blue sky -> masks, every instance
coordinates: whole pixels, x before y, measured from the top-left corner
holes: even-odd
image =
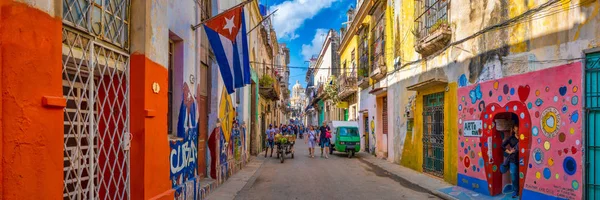
[[[333,29],[337,31],[346,20],[346,10],[357,2],[354,0],[261,0],[261,4],[267,5],[270,12],[276,9],[280,9],[273,15],[273,25],[277,33],[278,39],[280,43],[286,43],[290,50],[290,91],[297,79],[306,88],[305,76],[308,65],[305,61],[312,55],[318,54],[328,30]],[[293,67],[303,67],[301,69]]]

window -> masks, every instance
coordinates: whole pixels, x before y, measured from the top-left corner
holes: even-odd
[[[168,133],[169,135],[173,134],[173,115],[172,111],[173,109],[173,92],[174,84],[173,86],[174,78],[173,72],[174,64],[174,42],[171,40],[169,40],[168,59],[168,108],[167,113]]]
[[[385,5],[382,4],[373,14],[373,19],[375,20],[375,24],[371,31],[372,35],[371,56],[370,61],[372,62],[372,66],[371,71],[386,63],[383,63],[385,52]]]
[[[359,77],[366,77],[368,76],[369,68],[369,54],[368,49],[369,51],[368,36],[367,31],[368,27],[364,27],[360,29],[359,38],[359,43],[360,43],[358,48],[359,58],[359,68],[358,73]]]
[[[350,70],[348,70],[351,76],[354,77],[355,72],[356,73],[355,69],[356,67],[356,49],[352,49],[351,54]]]
[[[427,36],[432,32],[438,29],[441,24],[448,23],[448,4],[450,0],[416,0],[416,15],[415,24],[418,40]]]
[[[349,128],[345,127],[341,127],[339,128],[338,128],[340,137],[341,136],[353,136],[357,137],[359,136],[358,129],[356,128]]]
[[[129,49],[129,27],[130,9],[129,0],[63,0],[63,22],[68,25],[93,35],[105,41],[124,49]]]

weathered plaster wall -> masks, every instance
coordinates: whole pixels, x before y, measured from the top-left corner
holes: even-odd
[[[401,43],[398,47],[402,68],[388,75],[388,94],[395,93],[390,97],[403,105],[392,108],[390,119],[400,118],[399,123],[394,122],[390,130],[394,130],[394,146],[390,150],[394,150],[394,161],[419,171],[422,167],[422,156],[421,135],[415,135],[423,127],[417,119],[423,109],[416,106],[414,129],[412,133],[407,132],[407,118],[402,116],[411,106],[410,100],[415,93],[405,90],[407,86],[419,83],[418,75],[441,68],[450,85],[466,86],[486,81],[550,68],[570,62],[579,62],[584,50],[599,46],[600,36],[597,30],[600,22],[599,12],[600,3],[596,2],[581,3],[581,1],[562,1],[552,8],[554,15],[548,15],[548,11],[537,17],[530,17],[519,25],[513,25],[488,32],[445,49],[429,58],[424,58],[414,51],[415,37],[411,32],[414,19],[414,1],[400,1],[394,11],[400,24],[397,25]],[[522,1],[491,0],[485,1],[474,1],[458,0],[452,2],[449,19],[453,32],[452,42],[466,38],[484,28],[504,21],[540,5],[547,1],[531,1],[527,4]],[[457,177],[445,177],[446,181],[456,183]],[[452,169],[445,168],[445,175],[453,173]],[[397,76],[393,81],[391,76]],[[461,165],[457,163],[449,166]],[[408,64],[412,61],[421,61]],[[457,121],[455,116],[452,121]],[[416,102],[420,101],[418,96]]]
[[[63,110],[65,102],[62,95],[61,68],[61,46],[62,36],[61,31],[62,25],[60,15],[56,8],[62,1],[38,1],[34,0],[20,1],[5,1],[0,1],[0,101],[1,126],[0,133],[0,158],[2,163],[0,167],[0,189],[0,199],[29,199],[62,198],[63,180]],[[50,97],[49,105],[43,105],[42,97]]]

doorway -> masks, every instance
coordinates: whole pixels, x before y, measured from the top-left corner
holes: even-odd
[[[256,134],[257,109],[258,105],[257,104],[257,92],[256,83],[253,81],[251,84],[250,97],[251,101],[250,105],[251,109],[250,114],[251,121],[250,125],[251,126],[246,129],[249,130],[250,140],[250,149],[251,155],[258,155],[258,147],[257,138],[255,138],[261,134]]]
[[[363,133],[364,141],[365,141],[364,144],[365,144],[364,147],[365,152],[370,152],[369,135],[369,121],[368,114],[366,114],[362,117],[364,117],[364,121],[363,119],[364,125],[364,135]]]
[[[589,54],[586,56],[585,77],[585,114],[585,139],[586,149],[588,150],[586,158],[585,181],[585,187],[587,199],[600,199],[600,172],[599,174],[600,162],[600,137],[598,137],[597,131],[599,128],[598,124],[600,124],[600,95],[599,97],[600,89],[599,85],[600,79],[600,52]]]
[[[508,112],[507,112],[494,115],[495,131],[495,135],[499,136],[501,144],[508,140],[510,133],[514,126],[519,127],[520,122],[517,114]],[[504,152],[505,147],[502,146],[498,149],[501,149],[500,153],[503,154],[502,157],[496,158],[497,160],[491,162],[498,163],[500,167],[500,171],[507,170],[501,174],[501,192],[511,191],[515,191],[511,183],[512,178],[509,172],[509,164],[510,163],[506,162],[508,158],[508,154]],[[517,160],[523,157],[522,153],[517,149]],[[519,191],[522,191],[523,185],[519,184]]]
[[[443,178],[444,174],[444,92],[440,92],[438,93],[431,94],[423,96],[423,136],[422,140],[423,144],[423,171],[432,175]]]

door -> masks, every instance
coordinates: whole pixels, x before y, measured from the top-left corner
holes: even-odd
[[[443,136],[444,126],[443,122],[444,118],[444,93],[440,92],[424,96],[423,101],[424,108],[423,109],[423,140],[422,138],[423,146],[423,171],[438,177],[443,177],[444,161],[444,134]]]
[[[370,152],[369,135],[370,137],[369,128],[369,120],[368,115],[365,115],[364,118],[364,132],[363,136],[364,138],[365,144],[364,148],[366,152]]]
[[[64,165],[63,172],[64,178],[63,199],[129,199],[129,147],[131,137],[129,127],[129,54],[102,44],[77,32],[63,28],[63,46],[70,50],[63,53],[62,84],[64,97],[67,101],[64,111],[64,140],[63,155]],[[85,40],[87,43],[77,43],[76,40]]]
[[[598,134],[600,119],[600,52],[597,53],[589,54],[586,59],[585,74],[585,106],[586,114],[585,141],[587,150],[585,175],[586,181],[585,188],[586,186],[586,195],[587,199],[595,200],[600,199],[600,138]]]
[[[349,119],[349,113],[348,109],[344,109],[344,121],[348,121]]]
[[[255,138],[261,134],[256,134],[256,123],[258,115],[257,112],[257,107],[258,107],[256,99],[257,99],[257,92],[256,83],[252,82],[251,87],[251,92],[250,90],[251,96],[251,105],[250,103],[251,110],[250,115],[251,121],[250,126],[247,130],[249,131],[250,135],[250,149],[251,155],[257,155],[258,153],[258,148],[257,138]]]

